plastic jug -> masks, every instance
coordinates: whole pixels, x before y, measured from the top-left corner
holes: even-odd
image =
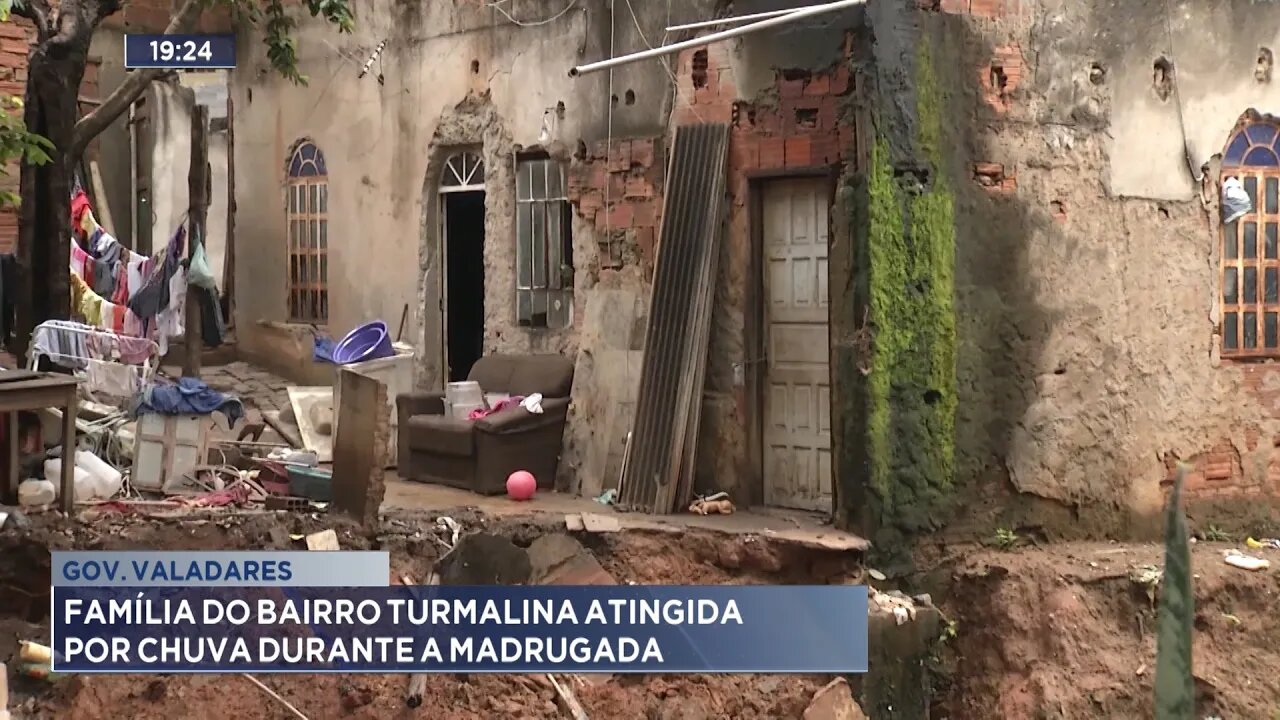
[[[76,451],[76,465],[90,472],[98,482],[96,496],[106,500],[115,495],[122,488],[123,478],[121,472],[92,453],[84,451]]]
[[[84,501],[93,500],[99,492],[99,483],[97,478],[86,469],[77,466],[73,469],[74,489],[74,497],[76,501]],[[61,478],[62,464],[62,458],[47,459],[44,464],[45,478]]]
[[[19,504],[24,507],[37,507],[52,504],[56,499],[57,489],[55,484],[47,480],[28,479],[20,484],[18,490]]]

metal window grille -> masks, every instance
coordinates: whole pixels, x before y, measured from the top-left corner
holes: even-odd
[[[313,143],[306,141],[298,146],[291,157],[288,169],[287,200],[288,254],[289,259],[288,294],[289,317],[291,321],[312,324],[326,324],[329,316],[328,289],[327,170],[323,154]]]
[[[524,327],[556,329],[567,327],[572,319],[573,262],[572,257],[571,207],[566,195],[565,173],[562,164],[549,158],[517,158],[517,281],[516,294],[517,322]]]

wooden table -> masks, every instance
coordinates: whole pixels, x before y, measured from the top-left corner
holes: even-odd
[[[59,500],[61,509],[69,514],[74,508],[74,456],[75,448],[78,379],[67,375],[18,371],[0,372],[0,411],[8,414],[9,447],[8,452],[8,486],[4,488],[7,501],[16,502],[17,485],[20,480],[19,460],[21,440],[19,435],[18,416],[19,411],[36,411],[48,408],[61,408],[63,413],[63,457]]]

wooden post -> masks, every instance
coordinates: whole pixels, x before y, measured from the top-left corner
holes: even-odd
[[[208,137],[210,126],[209,111],[207,106],[197,104],[193,107],[191,133],[191,157],[189,175],[188,258],[193,258],[197,242],[204,242],[210,191],[210,172],[208,158]],[[183,376],[199,377],[201,370],[201,355],[203,347],[199,294],[195,286],[188,283],[185,318],[185,357],[183,365]]]
[[[235,304],[235,220],[236,206],[234,148],[234,104],[229,92],[227,102],[226,152],[227,156],[227,209],[226,234],[224,256],[223,291],[227,298],[227,328],[234,328]]]

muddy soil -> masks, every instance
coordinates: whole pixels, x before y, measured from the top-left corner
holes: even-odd
[[[405,575],[422,580],[444,548],[432,514],[402,513],[386,517],[380,531],[372,536],[323,516],[267,515],[165,523],[137,518],[102,518],[89,523],[69,524],[55,516],[35,517],[26,532],[0,532],[0,586],[7,601],[0,603],[0,658],[15,657],[18,640],[48,641],[49,549],[304,549],[302,543],[289,537],[334,527],[345,549],[383,549],[391,551],[393,582]],[[858,582],[862,578],[857,556],[775,544],[764,538],[689,532],[679,534],[628,532],[618,534],[577,536],[619,582],[689,584]],[[313,720],[333,718],[418,718],[436,720],[465,720],[483,718],[562,718],[553,689],[538,678],[526,676],[432,676],[421,707],[410,711],[404,704],[406,675],[270,675],[257,678]],[[293,717],[285,708],[242,676],[73,676],[51,686],[14,676],[11,669],[14,717],[98,719],[272,719]],[[618,676],[605,683],[578,685],[576,693],[591,719],[698,720],[705,718],[798,718],[829,676],[645,676]],[[521,520],[493,522],[479,514],[451,514],[470,531],[482,528],[507,535],[523,546],[546,532],[563,532],[562,523]]]
[[[934,708],[934,718],[1041,718],[1104,719],[1153,717],[1156,609],[1145,585],[1130,578],[1146,566],[1163,566],[1161,546],[1067,543],[1007,552],[953,547],[931,558],[951,587],[938,592],[942,608],[956,624],[944,652],[942,681]],[[1273,562],[1270,570],[1251,572],[1228,566],[1222,560],[1223,550],[1238,546],[1201,542],[1192,547],[1196,606],[1193,668],[1197,686],[1197,718],[1219,717],[1228,720],[1275,720],[1280,717],[1280,551],[1256,551]]]

